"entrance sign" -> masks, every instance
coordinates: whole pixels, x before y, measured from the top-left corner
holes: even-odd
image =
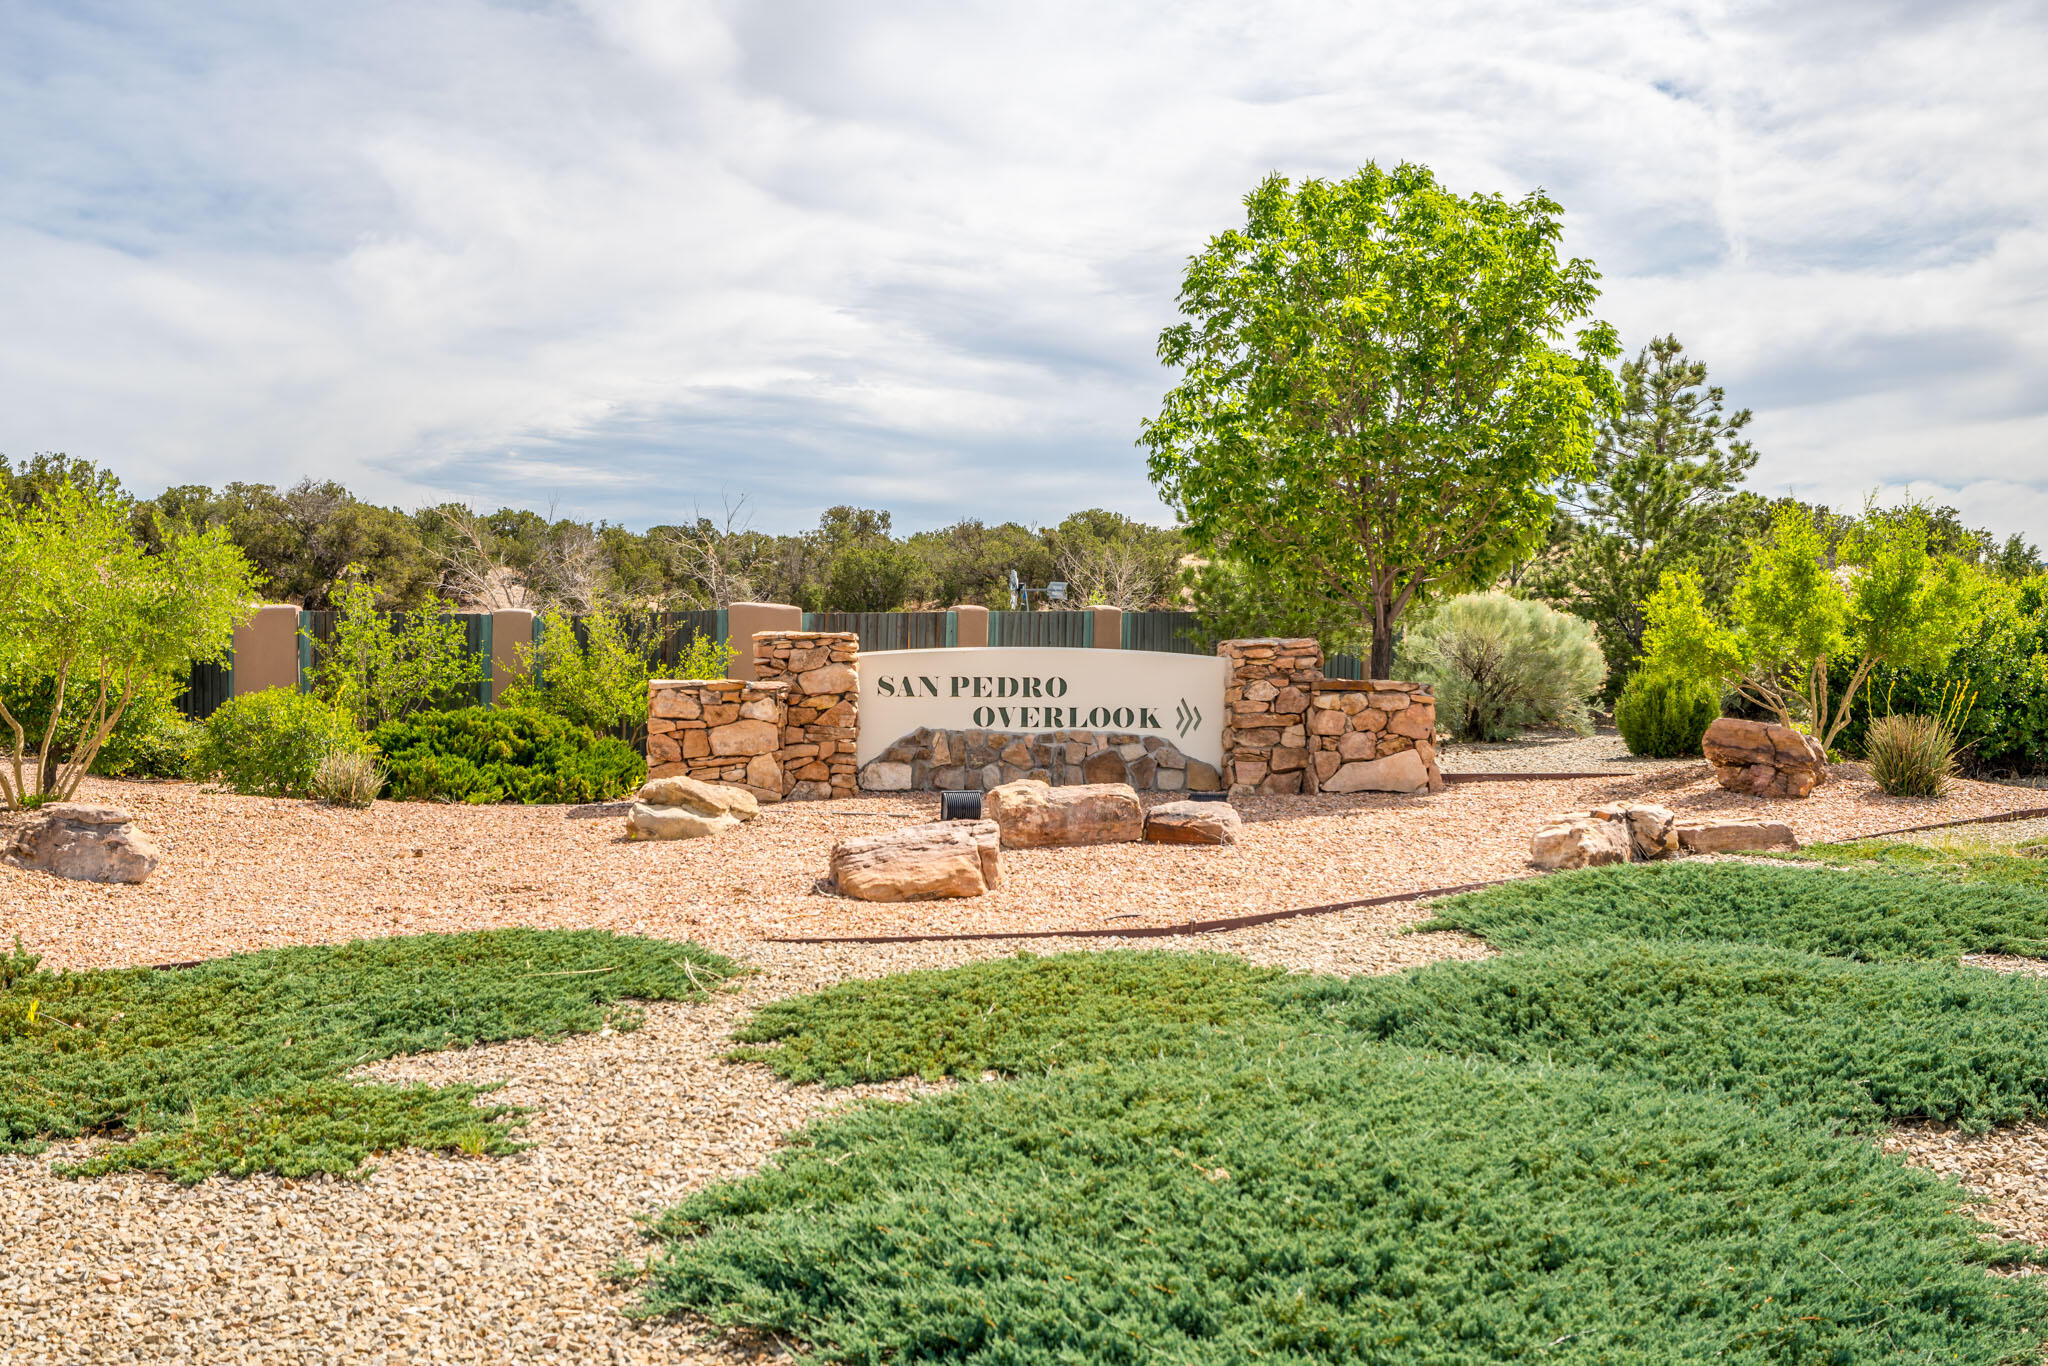
[[[859,655],[858,763],[864,766],[904,735],[919,728],[1016,732],[1072,730],[1162,737],[1189,758],[1221,768],[1226,661],[1219,657],[1147,651],[1079,648],[1018,647],[865,651]]]

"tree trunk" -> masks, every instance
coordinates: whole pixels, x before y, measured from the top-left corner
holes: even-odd
[[[1367,678],[1385,680],[1392,677],[1394,633],[1391,627],[1375,625],[1371,639],[1369,667],[1366,671]]]

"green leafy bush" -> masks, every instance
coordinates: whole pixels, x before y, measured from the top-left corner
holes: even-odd
[[[215,782],[244,795],[299,797],[310,794],[320,762],[334,752],[365,753],[367,744],[348,716],[316,697],[279,686],[227,700],[202,725],[191,758],[192,777]]]
[[[1615,723],[1631,753],[1643,757],[1678,758],[1701,756],[1704,731],[1721,713],[1718,691],[1710,684],[1690,680],[1670,679],[1658,680],[1638,671],[1624,687],[1615,705]]]
[[[136,682],[127,706],[122,709],[90,760],[90,773],[110,777],[183,777],[199,734],[195,724],[179,712],[174,702],[183,684],[165,675]],[[49,730],[56,691],[55,678],[46,678],[33,685],[17,688],[7,703],[29,735],[40,735]],[[90,712],[77,706],[75,697],[57,715],[51,755],[67,758],[92,739]]]
[[[472,707],[454,711],[425,713],[379,726],[371,738],[384,757],[390,797],[400,800],[439,800],[479,804],[503,802],[559,803],[607,800],[633,791],[646,777],[646,761],[630,746],[611,736],[593,738],[588,730],[565,718],[528,709]]]
[[[130,1138],[65,1171],[76,1176],[123,1169],[163,1170],[185,1182],[215,1174],[352,1172],[371,1151],[404,1145],[508,1151],[513,1111],[472,1105],[482,1086],[406,1087],[350,1083],[347,1072],[369,1060],[501,1040],[636,1028],[641,1015],[624,1001],[691,999],[739,969],[691,944],[585,931],[513,930],[410,936],[240,954],[182,970],[47,971],[20,950],[0,960],[0,1072],[14,1083],[0,1090],[0,1151],[36,1151],[48,1140],[110,1131]]]
[[[548,712],[566,718],[597,734],[609,734],[636,746],[644,742],[648,712],[648,684],[658,673],[649,651],[630,637],[618,615],[607,611],[593,612],[576,623],[553,609],[536,623],[535,644],[523,651],[523,672],[501,698],[505,705]],[[736,650],[712,637],[697,633],[690,640],[675,665],[660,672],[678,679],[723,678]]]
[[[1506,741],[1531,726],[1565,726],[1583,733],[1591,729],[1587,704],[1605,678],[1605,664],[1590,623],[1542,603],[1497,593],[1463,595],[1448,602],[1411,629],[1401,645],[1398,669],[1407,677],[1434,685],[1438,721],[1457,738],[1470,741]]]
[[[362,731],[424,712],[474,703],[484,674],[482,660],[468,651],[465,628],[437,602],[433,610],[393,614],[377,610],[377,594],[351,566],[351,574],[336,586],[334,595],[342,614],[330,639],[320,644],[313,672],[313,691],[351,717]]]

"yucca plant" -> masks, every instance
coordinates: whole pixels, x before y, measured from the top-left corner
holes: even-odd
[[[1865,750],[1873,779],[1888,796],[1936,798],[1947,796],[1958,773],[1958,738],[1976,697],[1961,684],[1944,685],[1936,715],[1889,713],[1872,721],[1865,737]]]

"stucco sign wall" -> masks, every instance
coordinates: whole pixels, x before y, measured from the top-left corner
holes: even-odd
[[[859,657],[858,761],[863,767],[903,735],[920,728],[1009,731],[1104,731],[1162,737],[1189,757],[1220,768],[1226,662],[1222,658],[1149,651],[1022,647],[862,652]]]

